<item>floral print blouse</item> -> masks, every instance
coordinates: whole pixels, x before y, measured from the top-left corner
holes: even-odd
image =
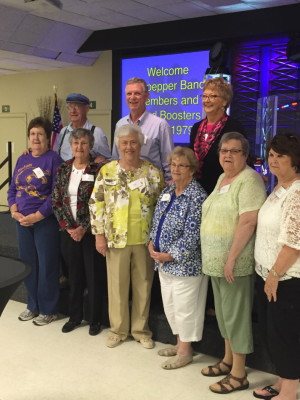
[[[84,227],[87,231],[90,231],[90,219],[88,203],[92,192],[97,174],[102,165],[94,163],[91,159],[84,171],[83,176],[86,175],[86,180],[84,177],[81,181],[78,188],[77,201],[77,210],[76,221],[74,220],[71,209],[70,203],[70,199],[68,191],[70,177],[72,172],[74,158],[63,163],[57,170],[56,182],[52,194],[52,205],[54,213],[59,223],[60,227],[64,230],[80,226]]]
[[[138,190],[141,210],[142,241],[146,244],[148,240],[152,216],[157,199],[164,186],[164,181],[161,171],[148,161],[143,160],[141,167],[133,171],[127,171],[119,166],[119,162],[115,160],[103,166],[100,171],[97,177],[92,195],[89,202],[90,210],[92,234],[104,234],[107,241],[108,247],[121,248],[125,248],[127,241],[127,231],[129,215],[129,190]]]
[[[184,190],[182,194],[176,197],[169,211],[165,213],[172,196],[175,191],[175,184],[166,187],[160,196],[154,213],[150,238],[154,242],[158,233],[159,225],[162,216],[165,215],[165,219],[160,232],[159,244],[160,252],[170,253],[175,260],[166,262],[159,266],[163,272],[170,274],[183,277],[200,275],[202,271],[200,244],[200,226],[201,220],[202,204],[206,198],[206,192],[194,178]],[[156,270],[160,264],[156,262]]]

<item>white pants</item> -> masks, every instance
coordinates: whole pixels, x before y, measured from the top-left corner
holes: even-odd
[[[208,281],[208,277],[204,275],[193,277],[181,277],[168,274],[162,271],[159,271],[159,275],[164,309],[168,322],[174,335],[179,335],[180,340],[184,342],[200,341],[202,338],[206,300]]]

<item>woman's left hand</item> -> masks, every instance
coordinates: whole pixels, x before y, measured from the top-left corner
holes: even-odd
[[[156,262],[161,263],[172,261],[174,260],[170,253],[159,252],[155,251],[155,248],[152,240],[151,240],[148,245],[148,248],[151,258],[155,260]]]
[[[38,212],[34,213],[24,216],[17,221],[23,226],[31,226],[36,223],[40,221],[40,220],[44,218],[42,214]]]
[[[173,261],[173,257],[169,253],[157,252],[154,251],[151,256],[156,262],[160,263],[164,263],[169,261]]]
[[[86,229],[81,226],[78,226],[78,227],[69,231],[68,232],[73,240],[77,242],[81,241],[81,240],[86,232]]]
[[[226,279],[228,283],[232,283],[234,280],[234,268],[235,262],[233,261],[228,261],[228,259],[224,267],[224,273],[225,279]]]
[[[269,273],[266,279],[265,283],[264,290],[267,296],[269,302],[271,302],[273,297],[274,302],[278,301],[277,300],[277,291],[279,279],[278,277],[273,275],[274,274]]]

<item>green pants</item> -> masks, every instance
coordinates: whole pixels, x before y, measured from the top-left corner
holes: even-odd
[[[240,354],[248,354],[253,352],[252,321],[251,317],[253,300],[253,288],[254,278],[253,274],[248,276],[236,277],[233,283],[228,283],[224,277],[211,277],[214,296],[216,315],[220,332],[223,338],[229,340],[233,352]]]

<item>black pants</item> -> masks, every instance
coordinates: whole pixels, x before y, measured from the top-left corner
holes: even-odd
[[[264,291],[264,281],[261,277],[257,275],[256,284],[257,310],[260,332],[263,342],[276,369],[277,374],[282,378],[291,379],[300,379],[300,279],[294,278],[284,281],[279,282],[277,293],[277,302],[273,301],[269,302]]]
[[[70,321],[79,322],[83,319],[83,296],[85,288],[87,288],[88,294],[88,304],[89,324],[100,322],[102,293],[101,268],[105,268],[105,258],[95,250],[95,236],[89,233],[85,234],[80,242],[75,242],[66,231],[61,231],[61,250],[64,261],[68,267],[69,285],[70,289],[69,296],[69,307]]]

